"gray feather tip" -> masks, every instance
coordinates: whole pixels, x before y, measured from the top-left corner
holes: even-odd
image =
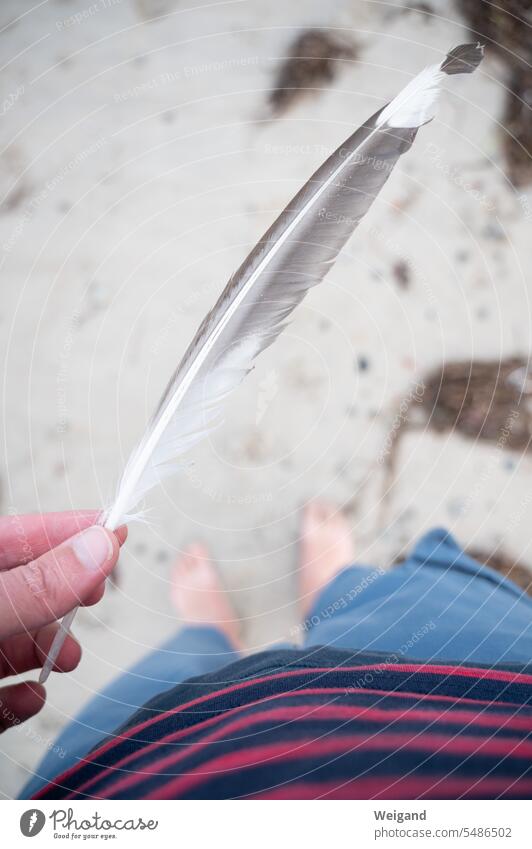
[[[441,65],[441,70],[449,75],[468,73],[472,73],[478,66],[482,60],[484,52],[484,46],[478,42],[459,45],[448,53],[445,59]]]

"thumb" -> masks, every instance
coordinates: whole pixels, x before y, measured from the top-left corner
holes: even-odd
[[[92,526],[61,545],[29,563],[0,574],[0,640],[10,635],[43,627],[59,618],[84,600],[109,574],[115,566],[119,552],[119,543],[114,533],[100,526]]]

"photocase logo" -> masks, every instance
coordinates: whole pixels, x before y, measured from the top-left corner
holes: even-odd
[[[23,813],[20,819],[20,829],[23,835],[27,837],[33,837],[40,833],[40,832],[44,826],[46,819],[45,815],[41,810],[35,809],[30,809]]]

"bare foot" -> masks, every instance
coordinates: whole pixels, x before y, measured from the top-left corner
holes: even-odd
[[[349,523],[344,514],[337,507],[321,501],[307,503],[303,511],[301,531],[299,577],[300,597],[300,604],[303,616],[307,615],[319,591],[344,568],[353,562],[355,554]]]
[[[194,544],[189,546],[176,562],[173,570],[171,590],[173,605],[189,625],[212,625],[222,631],[236,648],[240,648],[240,628],[239,621],[206,547],[200,544]]]

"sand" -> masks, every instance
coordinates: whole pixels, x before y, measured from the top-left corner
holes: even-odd
[[[122,465],[178,359],[229,276],[290,197],[334,147],[424,65],[469,37],[451,2],[429,2],[434,15],[382,3],[300,0],[297,4],[254,2],[197,3],[100,0],[35,4],[11,0],[1,4],[2,98],[0,185],[5,202],[0,218],[2,411],[2,511],[26,512],[100,506],[109,498]],[[378,524],[383,451],[401,401],[411,397],[421,374],[448,359],[527,356],[530,349],[529,259],[532,197],[526,189],[513,190],[504,174],[498,123],[504,100],[504,70],[498,58],[488,56],[475,77],[453,81],[436,120],[424,128],[325,282],[308,296],[286,333],[264,356],[228,405],[225,425],[186,458],[192,463],[149,500],[149,523],[133,526],[122,559],[119,584],[98,607],[80,613],[75,627],[85,653],[75,674],[51,677],[43,713],[1,738],[0,794],[13,797],[71,715],[99,688],[180,625],[169,599],[170,564],[187,542],[198,537],[210,546],[242,618],[246,645],[255,651],[286,637],[297,620],[298,517],[302,503],[319,495],[348,508],[361,561],[387,566],[424,528],[445,524],[463,544],[489,549],[500,542],[516,557],[530,562],[530,459],[452,434],[415,433],[403,440],[387,526]],[[358,59],[341,61],[335,79],[322,91],[301,99],[275,121],[268,112],[268,93],[279,65],[300,29],[312,26],[334,27],[357,44]]]

